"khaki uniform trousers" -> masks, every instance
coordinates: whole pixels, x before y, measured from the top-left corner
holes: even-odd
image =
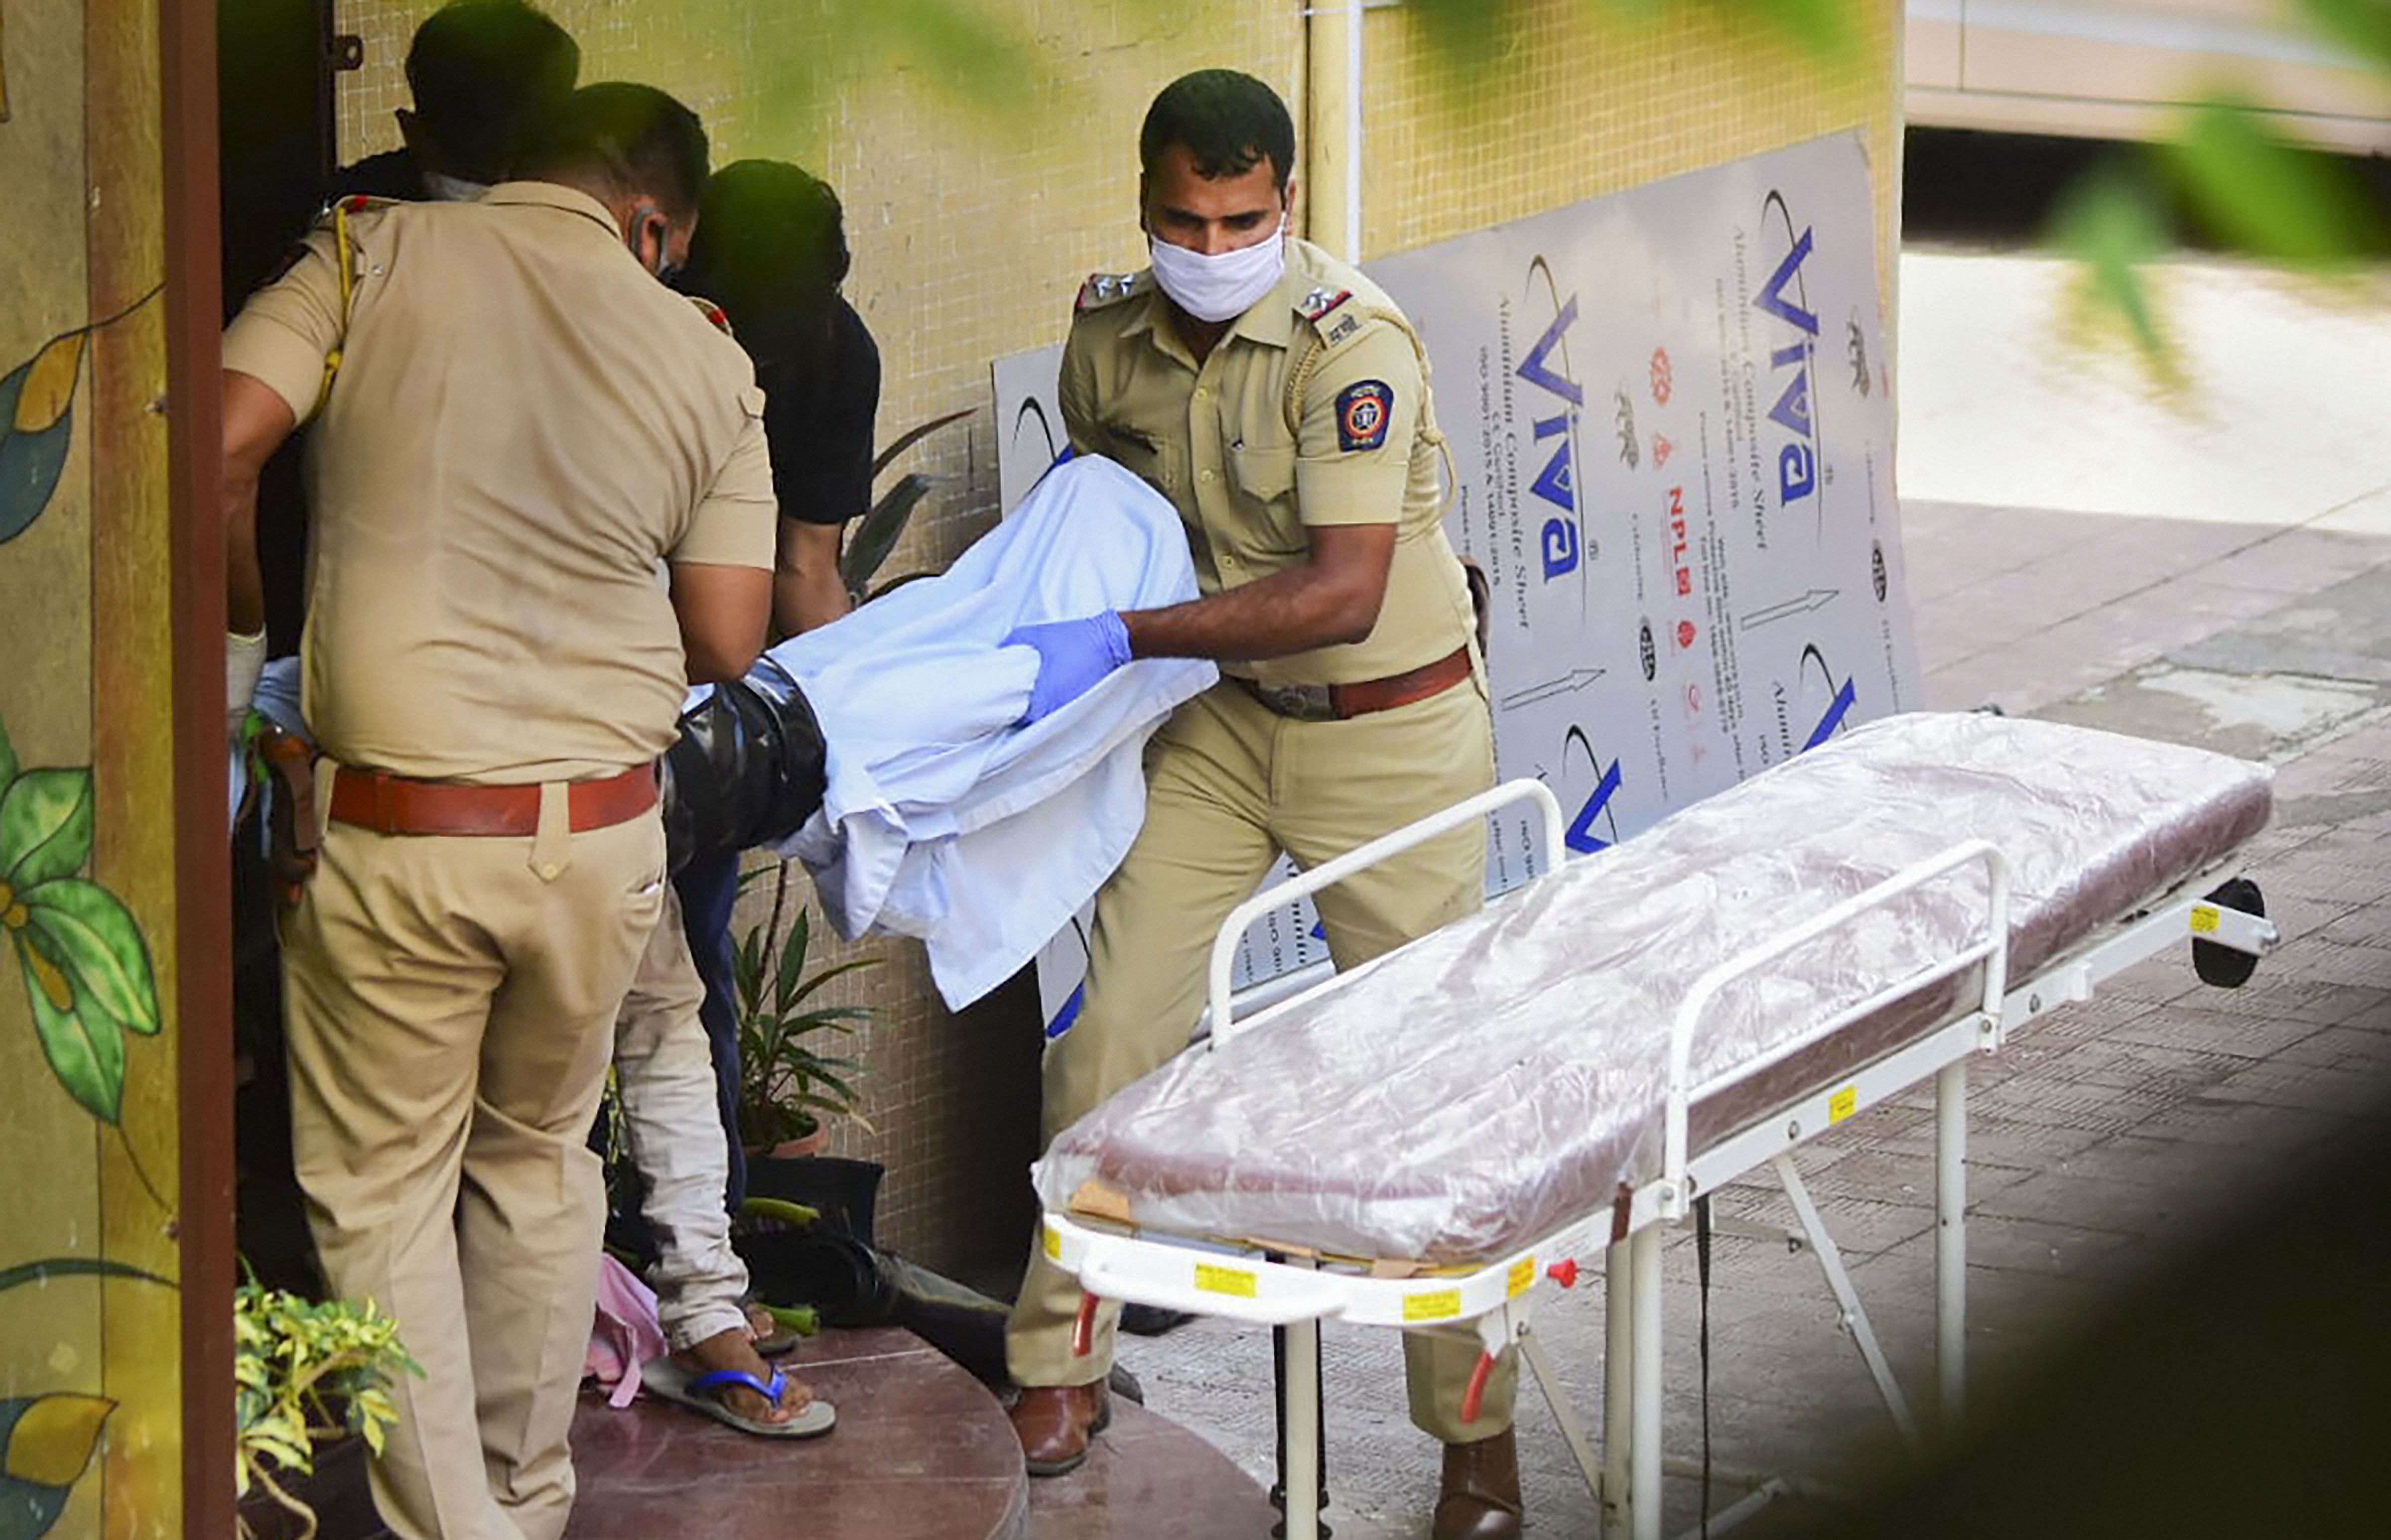
[[[401,1376],[392,1391],[400,1417],[370,1476],[381,1517],[403,1540],[561,1540],[575,1488],[567,1439],[592,1317],[604,1210],[601,1161],[585,1144],[604,1081],[617,1008],[664,905],[666,847],[656,813],[580,835],[564,833],[562,786],[547,787],[538,838],[394,836],[335,822],[327,829],[317,871],[283,931],[296,1167],[330,1284],[340,1296],[373,1300],[393,1315],[423,1377]]]
[[[1147,749],[1148,809],[1137,842],[1097,898],[1084,1007],[1068,1031],[1047,1046],[1043,1063],[1043,1138],[1048,1141],[1108,1097],[1184,1049],[1204,1005],[1204,971],[1216,927],[1233,907],[1252,894],[1280,850],[1308,868],[1489,787],[1493,776],[1491,722],[1483,689],[1473,679],[1406,706],[1337,722],[1299,722],[1275,714],[1228,680],[1179,708]],[[1475,826],[1426,844],[1315,896],[1335,964],[1348,969],[1480,908],[1483,891],[1484,835]],[[1008,1326],[1008,1368],[1022,1386],[1079,1385],[1105,1378],[1114,1357],[1118,1305],[1101,1305],[1091,1353],[1075,1358],[1070,1342],[1082,1292],[1033,1240],[1029,1271]],[[1411,1414],[1417,1427],[1447,1443],[1476,1443],[1508,1428],[1516,1383],[1514,1354],[1503,1355],[1474,1423],[1461,1421],[1460,1403],[1480,1352],[1474,1339],[1405,1334]]]

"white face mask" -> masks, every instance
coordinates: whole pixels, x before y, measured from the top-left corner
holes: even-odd
[[[436,201],[476,201],[489,190],[489,185],[456,177],[434,171],[426,171],[421,175],[425,189]]]
[[[1225,322],[1241,315],[1279,284],[1286,263],[1286,220],[1275,234],[1255,244],[1209,256],[1149,236],[1153,273],[1162,291],[1191,316],[1205,322]]]

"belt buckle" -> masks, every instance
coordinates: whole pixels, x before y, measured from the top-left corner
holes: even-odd
[[[1272,685],[1251,680],[1249,687],[1267,707],[1278,715],[1293,719],[1311,722],[1330,721],[1338,719],[1329,687],[1314,685]]]

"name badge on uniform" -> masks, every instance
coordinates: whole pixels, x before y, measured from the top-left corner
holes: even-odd
[[[1389,385],[1379,380],[1364,380],[1347,386],[1337,397],[1336,406],[1340,450],[1347,452],[1375,450],[1384,446],[1395,396]]]

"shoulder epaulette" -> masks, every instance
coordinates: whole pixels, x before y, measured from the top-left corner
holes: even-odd
[[[701,314],[718,330],[727,336],[735,336],[732,326],[725,311],[717,304],[701,296],[690,295],[685,296]]]
[[[1088,278],[1079,291],[1074,307],[1075,314],[1083,314],[1144,292],[1151,285],[1145,272],[1127,274],[1094,274]]]
[[[1351,290],[1322,285],[1312,288],[1297,304],[1298,313],[1312,326],[1325,346],[1334,349],[1361,331],[1365,317],[1363,306],[1347,304],[1353,297]]]
[[[354,216],[395,206],[402,201],[359,193],[336,198],[323,207],[317,220],[318,226],[330,225],[339,215]]]
[[[1312,288],[1297,304],[1298,311],[1304,318],[1317,326],[1326,317],[1351,298],[1351,290],[1333,289],[1324,285]]]
[[[343,341],[333,345],[326,355],[320,389],[312,417],[321,412],[340,371],[344,354],[345,327],[355,295],[357,253],[351,229],[352,219],[373,210],[389,206],[392,201],[356,193],[332,201],[324,217],[331,232],[340,310],[343,322]]]

